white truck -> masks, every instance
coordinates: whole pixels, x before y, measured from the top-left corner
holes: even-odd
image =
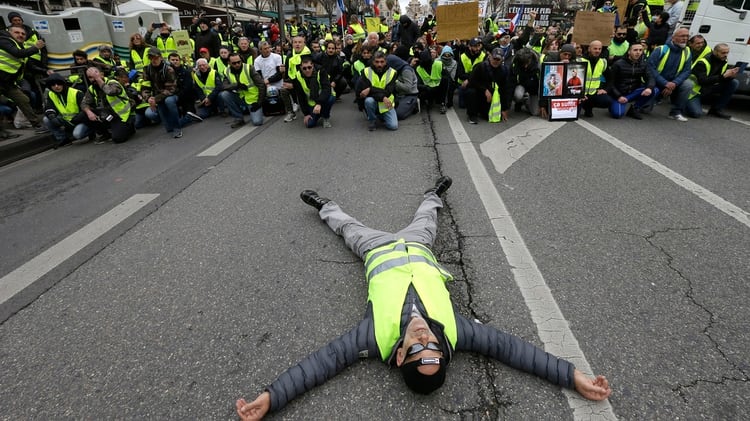
[[[750,63],[750,19],[747,14],[750,10],[750,0],[686,0],[681,13],[680,26],[688,29],[691,36],[699,34],[703,36],[711,48],[719,43],[729,44],[730,51],[728,61],[731,66],[740,62]],[[746,68],[745,72],[737,76],[740,83],[737,93],[750,95],[750,68]]]

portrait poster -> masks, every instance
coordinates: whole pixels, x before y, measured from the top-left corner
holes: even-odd
[[[564,92],[563,88],[565,80],[565,63],[557,62],[549,62],[547,63],[543,63],[543,76],[541,94],[541,98],[549,98],[562,97]]]
[[[571,97],[583,97],[585,93],[586,75],[586,63],[573,62],[566,65],[565,88],[565,96]]]

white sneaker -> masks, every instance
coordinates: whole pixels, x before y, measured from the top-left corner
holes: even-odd
[[[286,122],[290,122],[296,119],[297,118],[296,113],[297,112],[289,112],[291,113],[287,113],[287,114],[283,121]]]
[[[672,119],[682,122],[686,122],[689,120],[683,116],[684,115],[677,113],[679,114],[671,115],[670,114],[669,118]]]
[[[299,109],[299,105],[297,103],[293,103],[293,110],[295,114]]]
[[[195,113],[192,112],[187,110],[186,115],[194,121],[197,122],[201,122],[204,120],[200,116]]]
[[[332,126],[329,120],[330,119],[324,118],[322,120],[322,124],[323,128],[331,128]]]

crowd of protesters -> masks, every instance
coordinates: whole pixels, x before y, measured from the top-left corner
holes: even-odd
[[[380,126],[397,131],[399,121],[433,109],[444,114],[451,107],[463,108],[468,124],[508,120],[510,112],[548,117],[549,105],[541,72],[544,62],[583,63],[586,70],[579,107],[584,117],[592,117],[594,108],[607,109],[611,117],[642,119],[660,101],[670,101],[669,117],[678,121],[701,117],[703,105],[710,105],[709,115],[730,119],[724,109],[738,85],[736,68],[727,68],[728,45],[721,43],[710,48],[699,34],[690,37],[686,29],[670,27],[668,11],[651,20],[643,0],[631,0],[622,25],[614,28],[612,39],[577,45],[571,42],[574,28],[560,23],[546,27],[535,25],[537,14],[529,12],[527,25],[512,32],[499,29],[489,18],[481,35],[467,40],[440,40],[435,20],[431,15],[420,24],[403,14],[390,26],[382,19],[377,31],[368,32],[355,16],[343,31],[307,22],[286,21],[283,32],[277,22],[225,25],[220,21],[197,16],[188,29],[191,53],[186,55],[166,23],[152,25],[147,32],[131,35],[128,57],[119,57],[108,44],[102,45],[93,60],[80,49],[73,54],[75,63],[69,72],[56,73],[47,69],[45,43],[14,11],[7,16],[11,26],[0,34],[0,113],[7,119],[21,112],[36,131],[51,130],[59,147],[77,140],[124,142],[145,126],[159,124],[175,138],[182,138],[184,127],[217,117],[232,118],[232,129],[249,123],[261,126],[268,115],[283,115],[284,123],[301,119],[305,127],[334,127],[333,107],[358,107],[366,117],[366,127],[371,131]],[[0,140],[18,135],[2,128]],[[608,13],[607,0],[597,10]],[[645,31],[639,25],[646,20]]]

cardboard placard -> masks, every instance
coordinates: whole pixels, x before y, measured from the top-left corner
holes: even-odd
[[[189,36],[188,31],[184,30],[178,30],[171,33],[174,39],[176,46],[177,52],[184,61],[186,57],[191,57],[193,50],[191,45]]]
[[[450,5],[440,5],[437,7],[436,18],[438,25],[438,39],[445,42],[456,39],[463,40],[468,40],[478,35],[479,20],[477,15],[478,5],[477,1]]]
[[[614,30],[615,14],[611,13],[602,13],[593,11],[577,11],[575,21],[572,41],[578,44],[587,45],[592,41],[597,40],[601,41],[604,46],[609,46]]]

